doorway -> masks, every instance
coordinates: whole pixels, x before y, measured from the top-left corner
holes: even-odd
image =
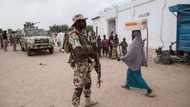
[[[108,22],[108,35],[110,35],[112,31],[113,32],[116,33],[116,22],[115,18],[111,18],[113,19],[109,19]]]

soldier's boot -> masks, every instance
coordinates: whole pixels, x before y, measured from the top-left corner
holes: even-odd
[[[85,100],[85,107],[90,107],[95,105],[99,103],[95,101],[92,101],[90,97],[87,97]]]
[[[79,105],[75,105],[72,107],[79,107]]]

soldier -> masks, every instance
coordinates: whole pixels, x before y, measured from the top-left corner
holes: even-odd
[[[0,32],[0,42],[1,48],[5,47],[3,45],[3,35],[2,37],[3,32]]]
[[[2,36],[3,38],[3,44],[5,52],[7,51],[8,43],[7,31],[4,31]]]
[[[126,38],[123,38],[123,40],[120,44],[121,48],[122,48],[122,52],[123,56],[125,56],[127,52],[127,49],[128,45],[126,41]]]
[[[17,37],[16,32],[12,32],[12,39],[13,51],[16,51],[17,39]]]
[[[71,48],[70,61],[71,66],[74,70],[74,76],[73,80],[74,86],[74,91],[72,101],[73,106],[75,107],[79,107],[80,103],[80,97],[83,91],[85,98],[85,107],[87,107],[92,106],[97,104],[97,102],[91,101],[91,74],[90,74],[93,68],[94,68],[98,75],[98,84],[100,88],[101,84],[101,79],[100,81],[101,75],[101,70],[97,48],[91,44],[87,37],[87,36],[84,32],[86,25],[86,19],[80,14],[76,15],[75,15],[73,19],[74,22],[72,26],[74,29],[70,34],[68,40],[69,38],[69,43],[72,49]]]

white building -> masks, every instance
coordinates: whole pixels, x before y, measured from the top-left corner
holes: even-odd
[[[171,6],[178,4],[190,4],[190,0],[133,0],[131,1],[132,2],[119,4],[105,9],[99,12],[99,16],[92,18],[94,30],[100,35],[110,35],[110,32],[113,31],[119,35],[120,41],[124,36],[130,43],[131,39],[130,32],[126,27],[125,24],[127,21],[134,20],[138,20],[145,19],[148,21],[149,37],[149,47],[154,48],[164,45],[166,49],[170,43],[176,41],[176,18],[175,14],[170,12],[168,8]],[[143,37],[144,38],[146,38],[146,31],[142,29]]]

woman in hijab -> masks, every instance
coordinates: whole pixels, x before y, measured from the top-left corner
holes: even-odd
[[[141,35],[141,31],[139,30],[136,30],[132,31],[132,42],[130,46],[129,45],[128,53],[124,56],[120,58],[124,63],[128,65],[127,77],[126,82],[124,86],[121,87],[125,88],[130,89],[130,87],[145,89],[147,91],[146,96],[150,97],[154,97],[153,92],[152,94],[152,89],[151,89],[143,78],[141,74],[141,66],[145,65],[145,56],[143,48],[143,43]]]

